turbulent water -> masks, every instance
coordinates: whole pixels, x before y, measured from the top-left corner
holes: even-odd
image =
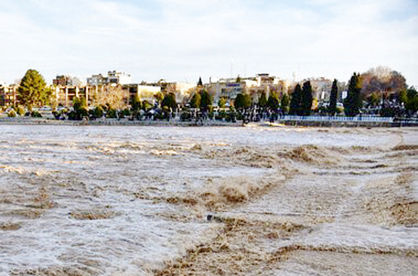
[[[357,274],[414,275],[418,270],[418,128],[390,129],[329,129],[251,126],[247,127],[191,127],[21,126],[1,125],[0,130],[0,275],[228,275]]]

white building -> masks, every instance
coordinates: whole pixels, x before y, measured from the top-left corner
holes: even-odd
[[[129,84],[132,82],[131,77],[131,75],[124,72],[118,72],[114,70],[108,72],[108,82],[111,84],[120,84],[124,85],[125,84]]]
[[[94,86],[98,85],[117,84],[125,85],[126,84],[130,84],[131,82],[131,75],[123,72],[118,72],[114,70],[112,71],[108,71],[108,75],[106,76],[101,75],[103,74],[92,75],[91,77],[87,78],[87,84],[90,85]]]

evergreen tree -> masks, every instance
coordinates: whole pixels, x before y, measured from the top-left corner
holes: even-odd
[[[244,106],[244,98],[242,93],[238,93],[234,101],[234,107],[238,110],[242,109]]]
[[[49,97],[48,96],[48,90],[44,79],[41,74],[37,70],[29,69],[21,81],[20,85],[18,89],[18,99],[21,104],[27,106],[30,110],[33,105],[39,105],[45,103]]]
[[[312,104],[313,100],[312,93],[312,88],[309,80],[303,84],[301,103],[301,115],[304,116],[309,116],[311,112]]]
[[[294,115],[299,115],[301,112],[301,106],[302,92],[301,87],[298,83],[295,87],[293,92],[291,96],[290,107],[290,109],[289,114]]]
[[[348,116],[355,116],[359,114],[362,106],[362,101],[360,93],[361,91],[362,86],[361,85],[360,74],[358,74],[354,73],[350,80],[349,84],[348,93],[346,98],[344,101],[344,107],[345,115]]]
[[[267,100],[266,93],[264,92],[262,92],[258,100],[258,103],[259,107],[264,108],[265,108],[267,104]]]
[[[330,96],[329,113],[332,117],[333,116],[335,115],[336,111],[337,98],[338,94],[337,80],[335,78],[332,85],[332,87]]]
[[[212,104],[212,98],[210,94],[205,90],[202,90],[200,93],[201,98],[200,103],[200,108],[203,110],[208,110]]]
[[[267,101],[267,106],[271,109],[275,111],[279,108],[279,101],[278,96],[275,92],[271,92]]]
[[[131,107],[132,114],[133,114],[135,118],[139,112],[141,108],[141,103],[140,99],[138,95],[135,95],[132,100]]]
[[[176,98],[174,93],[170,93],[166,95],[165,95],[163,100],[162,101],[161,106],[163,107],[167,107],[167,108],[172,110],[173,112],[177,107]]]
[[[193,108],[199,108],[200,106],[201,101],[201,97],[200,93],[198,93],[196,92],[192,97],[190,101],[190,106]]]
[[[284,113],[287,113],[289,110],[289,97],[287,93],[286,93],[284,94],[283,95],[281,101],[281,108]]]
[[[240,83],[241,81],[241,77],[238,75],[236,79],[236,83]]]
[[[203,85],[203,83],[201,78],[200,76],[197,84],[198,87],[202,87]]]

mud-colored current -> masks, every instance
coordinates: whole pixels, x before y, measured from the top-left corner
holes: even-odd
[[[365,275],[416,275],[418,268],[418,128],[386,129],[336,128],[332,129],[252,126],[244,127],[201,127],[37,126],[1,125],[0,130],[0,275],[316,275],[356,274]]]

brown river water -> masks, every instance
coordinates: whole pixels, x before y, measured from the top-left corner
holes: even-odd
[[[46,126],[0,125],[0,275],[339,275],[348,274],[371,275],[416,275],[418,268],[418,128],[313,128],[273,127],[250,125],[246,127],[149,127],[127,126]]]

